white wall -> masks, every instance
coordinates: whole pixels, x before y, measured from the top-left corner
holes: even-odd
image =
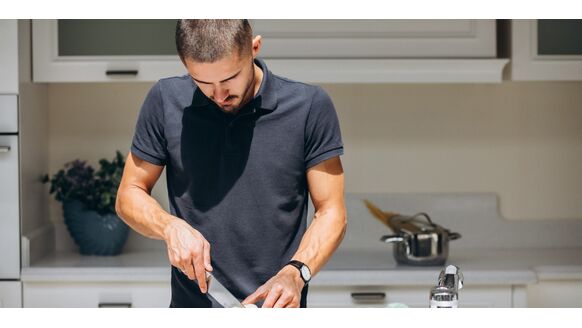
[[[500,196],[502,216],[512,219],[582,218],[582,83],[518,83],[506,82],[502,84],[482,85],[361,85],[353,86],[331,85],[325,86],[336,103],[340,117],[346,149],[345,163],[347,190],[355,192],[445,192],[488,191],[497,192]]]
[[[582,218],[582,82],[505,82],[501,84],[425,85],[323,85],[334,101],[341,121],[346,153],[343,158],[347,192],[454,192],[477,191],[497,192],[500,196],[502,214],[510,219]],[[128,152],[137,114],[151,83],[117,84],[49,84],[49,169],[52,174],[66,162],[75,158],[86,159],[96,166],[99,158],[112,158],[116,149]],[[154,190],[154,195],[167,208],[164,174],[161,183]],[[51,201],[51,221],[62,222],[60,204]]]
[[[51,250],[53,242],[52,235],[39,236],[39,233],[45,232],[48,226],[50,230],[50,222],[47,212],[49,208],[49,199],[45,197],[44,186],[40,183],[42,176],[49,167],[48,157],[49,134],[47,121],[49,112],[48,105],[48,88],[46,84],[32,83],[31,62],[31,33],[30,20],[18,20],[19,66],[19,129],[21,182],[20,180],[22,234],[30,238],[34,237],[50,239],[46,243],[30,250],[31,261]],[[23,247],[23,254],[27,249]]]

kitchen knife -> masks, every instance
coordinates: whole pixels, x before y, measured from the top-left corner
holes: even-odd
[[[214,298],[217,302],[225,308],[245,308],[245,306],[220,283],[211,273],[207,272],[206,274],[207,286],[208,294]]]

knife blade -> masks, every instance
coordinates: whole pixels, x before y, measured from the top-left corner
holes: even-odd
[[[207,288],[208,294],[214,298],[217,302],[225,308],[245,308],[245,306],[225,287],[210,273],[206,271]]]

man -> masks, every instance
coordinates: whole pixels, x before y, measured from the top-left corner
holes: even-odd
[[[339,156],[344,153],[338,121],[331,99],[321,88],[275,76],[258,57],[261,46],[261,36],[253,37],[248,20],[182,20],[177,23],[176,42],[179,55],[189,74],[160,80],[150,90],[141,109],[117,197],[116,210],[126,223],[144,236],[165,240],[172,268],[172,307],[219,307],[216,301],[208,296],[205,275],[207,270],[245,304],[258,304],[264,307],[306,307],[307,284],[329,259],[343,238],[346,227],[346,215],[343,194],[343,171]],[[171,214],[164,211],[150,194],[165,165]],[[313,221],[306,230],[308,192],[316,209]]]

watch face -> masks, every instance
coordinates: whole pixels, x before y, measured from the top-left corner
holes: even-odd
[[[308,267],[304,265],[304,266],[301,267],[301,273],[303,277],[306,281],[309,281],[311,279],[311,275],[310,271]]]

